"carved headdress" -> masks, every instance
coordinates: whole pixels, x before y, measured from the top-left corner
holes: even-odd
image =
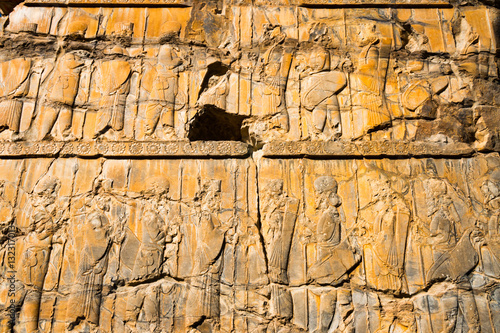
[[[335,179],[333,177],[329,176],[321,176],[316,179],[314,183],[315,188],[318,193],[322,193],[326,192],[331,191],[337,192],[337,183]]]

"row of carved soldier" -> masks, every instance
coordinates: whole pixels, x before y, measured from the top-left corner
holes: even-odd
[[[67,200],[59,198],[60,179],[47,177],[39,181],[32,194],[28,228],[15,240],[22,251],[16,264],[18,291],[16,300],[21,309],[19,322],[30,331],[36,330],[40,317],[41,295],[56,290],[68,299],[67,328],[74,328],[83,317],[91,325],[99,325],[103,295],[109,294],[110,289],[125,284],[130,286],[165,279],[171,278],[188,283],[183,313],[186,327],[194,327],[203,319],[211,319],[218,323],[221,311],[221,288],[245,289],[246,298],[251,299],[273,318],[291,318],[294,314],[293,298],[288,287],[308,283],[318,286],[337,286],[346,281],[363,280],[370,289],[400,294],[414,294],[439,280],[450,280],[461,285],[468,327],[477,327],[477,311],[464,286],[470,285],[467,274],[474,269],[495,280],[500,272],[500,184],[493,180],[486,180],[481,188],[484,197],[483,210],[476,215],[474,227],[465,228],[452,200],[449,183],[430,170],[423,182],[430,224],[420,221],[403,195],[394,189],[387,178],[373,179],[370,184],[372,199],[368,205],[361,207],[356,222],[346,221],[336,180],[330,176],[320,176],[314,182],[316,215],[308,217],[300,213],[300,200],[285,193],[282,179],[269,180],[262,195],[260,209],[261,222],[254,221],[248,214],[238,210],[221,207],[221,180],[205,180],[192,200],[172,200],[169,195],[169,182],[161,178],[150,179],[141,193],[132,198],[113,188],[113,182],[108,179],[97,179],[91,192]],[[139,288],[135,296],[130,296],[127,306],[133,314],[135,303],[160,301]],[[2,211],[10,210],[2,224],[5,228],[9,223],[20,224],[9,201],[2,199]],[[3,181],[0,185],[2,196],[5,188]],[[3,266],[4,278],[9,269]]]
[[[73,38],[63,42],[54,64],[24,57],[4,60],[0,66],[0,132],[10,129],[11,139],[42,140],[52,137],[68,140],[80,139],[86,131],[89,138],[99,138],[110,132],[112,138],[161,139],[185,138],[191,121],[207,107],[251,118],[245,121],[251,136],[261,139],[286,138],[291,135],[298,139],[310,138],[314,139],[359,138],[372,131],[419,119],[436,119],[438,107],[460,103],[472,98],[473,78],[497,76],[496,64],[488,52],[482,51],[477,34],[471,28],[468,42],[453,60],[413,57],[403,60],[394,57],[391,37],[382,37],[374,25],[366,24],[357,35],[359,53],[354,57],[345,51],[328,46],[330,36],[325,32],[321,40],[299,44],[288,39],[280,26],[266,25],[262,41],[262,50],[236,50],[232,44],[221,50],[212,50],[179,41],[181,25],[175,21],[163,24],[159,47],[155,50],[156,58],[146,58],[141,54],[133,56],[122,39],[129,40],[134,24],[119,23],[114,38],[108,41],[98,60],[86,50],[84,35],[87,28],[85,22],[76,21],[69,25],[68,32]],[[414,31],[409,37],[406,49],[411,54],[426,51],[426,37]],[[95,119],[88,116],[83,120],[75,120],[75,108],[96,112]],[[299,112],[303,129],[301,133],[288,133],[300,131],[291,116],[292,112]],[[400,134],[401,138],[412,138],[409,129]],[[222,72],[213,72],[215,67],[225,68]],[[31,107],[23,106],[25,101],[31,101]],[[138,106],[138,111],[127,110]]]

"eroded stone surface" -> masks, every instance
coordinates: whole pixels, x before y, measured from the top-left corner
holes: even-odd
[[[500,332],[500,192],[498,50],[498,9],[489,1],[292,1],[28,1],[0,22],[0,332],[464,332]]]
[[[372,2],[373,7],[364,8],[344,6],[329,8],[325,2],[316,6],[232,4],[214,1],[178,7],[98,7],[73,7],[19,6],[4,24],[1,79],[4,83],[2,91],[1,139],[6,140],[37,141],[52,138],[69,141],[82,139],[119,140],[213,140],[210,134],[202,131],[198,122],[210,120],[223,130],[219,135],[230,140],[242,140],[257,147],[274,140],[409,140],[451,143],[464,142],[479,150],[493,150],[497,144],[498,122],[491,115],[498,106],[497,65],[497,8],[484,6],[448,6],[433,2],[434,6],[387,7],[386,2]]]

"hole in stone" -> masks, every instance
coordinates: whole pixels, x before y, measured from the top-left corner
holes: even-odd
[[[220,77],[226,74],[229,69],[229,67],[225,65],[218,61],[208,65],[206,73],[202,83],[201,84],[201,89],[200,89],[198,98],[200,97],[202,93],[208,89],[210,79],[213,77]]]
[[[247,117],[244,116],[227,113],[223,110],[214,106],[209,105],[205,105],[192,120],[189,125],[188,135],[188,139],[192,141],[199,141],[203,140],[210,141],[242,141],[242,134],[241,129],[243,120]]]

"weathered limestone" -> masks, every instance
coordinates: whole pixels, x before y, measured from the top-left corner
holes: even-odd
[[[27,0],[0,22],[0,332],[500,332],[500,103],[498,43],[499,9],[494,1],[417,0],[299,0],[279,1],[181,0],[139,1]]]

